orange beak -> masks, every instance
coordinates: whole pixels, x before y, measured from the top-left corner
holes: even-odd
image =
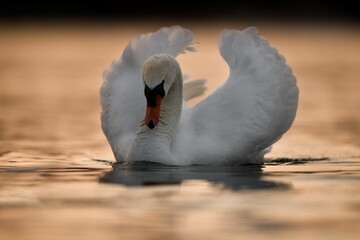
[[[156,101],[154,106],[150,106],[148,103],[147,106],[145,120],[145,124],[151,129],[152,129],[157,126],[159,122],[161,105],[162,97],[159,95],[156,96]]]

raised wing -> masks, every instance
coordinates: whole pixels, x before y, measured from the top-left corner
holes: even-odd
[[[103,77],[104,81],[100,90],[100,97],[102,110],[101,117],[102,129],[110,144],[117,160],[122,161],[126,156],[135,137],[137,126],[144,115],[146,102],[143,94],[142,71],[143,62],[152,55],[162,53],[176,56],[186,50],[192,51],[194,50],[191,46],[194,42],[194,37],[192,32],[179,26],[174,26],[169,28],[162,28],[156,32],[141,35],[131,40],[126,47],[120,59],[112,63],[109,70],[105,71]]]
[[[186,163],[189,154],[197,160],[192,164],[199,164],[203,162],[216,164],[237,163],[259,163],[263,157],[261,153],[279,139],[290,127],[295,117],[298,100],[298,90],[295,79],[290,68],[285,62],[283,56],[279,54],[277,50],[270,45],[265,38],[259,36],[256,28],[248,28],[243,31],[231,30],[224,30],[219,37],[219,44],[221,55],[229,65],[230,73],[228,80],[217,91],[189,110],[184,111],[179,127],[176,149],[187,149],[185,153],[177,153],[182,157],[181,161]]]

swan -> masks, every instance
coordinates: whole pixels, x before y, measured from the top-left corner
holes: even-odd
[[[100,89],[101,113],[101,127],[111,147],[117,162],[134,163],[140,161],[146,161],[172,165],[221,165],[244,164],[261,164],[264,160],[264,155],[271,147],[291,127],[296,115],[299,91],[292,70],[286,63],[284,57],[259,34],[257,28],[251,27],[242,30],[224,29],[219,36],[219,47],[221,55],[229,66],[230,72],[227,81],[213,93],[193,107],[187,106],[185,101],[205,93],[205,79],[191,80],[184,78],[181,68],[175,57],[179,54],[188,51],[194,51],[194,35],[191,31],[180,26],[162,27],[156,32],[139,35],[128,42],[119,60],[112,63],[109,69],[104,72],[102,85]]]

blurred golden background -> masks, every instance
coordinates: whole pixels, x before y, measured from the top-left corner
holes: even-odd
[[[248,2],[195,5],[185,1],[174,9],[175,3],[170,6],[152,2],[150,6],[131,2],[128,8],[113,2],[79,4],[40,2],[20,4],[6,3],[0,10],[0,238],[8,240],[31,239],[210,239],[328,239],[354,239],[359,235],[360,117],[360,56],[360,37],[359,18],[351,1],[335,1],[335,3],[291,2],[252,3]],[[300,92],[299,108],[294,124],[268,155],[269,162],[255,169],[245,166],[239,173],[221,169],[208,175],[224,174],[223,184],[205,179],[190,179],[171,185],[128,187],[123,184],[106,184],[101,182],[102,176],[113,173],[111,166],[114,158],[100,127],[99,89],[102,83],[102,72],[110,66],[111,62],[118,59],[130,38],[176,23],[193,31],[198,42],[195,53],[187,53],[178,57],[182,70],[192,78],[207,78],[209,83],[206,95],[191,102],[195,104],[213,91],[227,78],[228,70],[218,51],[217,36],[223,28],[242,29],[254,25],[285,57],[297,79]],[[237,179],[239,186],[238,192],[228,188],[225,178]],[[179,168],[172,171],[184,176],[193,169],[183,170]],[[173,177],[169,172],[155,171],[154,175]],[[133,175],[131,171],[125,174],[129,179]]]

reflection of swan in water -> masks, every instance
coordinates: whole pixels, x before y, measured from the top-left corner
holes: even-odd
[[[114,169],[100,178],[100,182],[122,184],[128,186],[162,185],[175,184],[180,184],[186,180],[205,180],[213,184],[220,184],[227,188],[235,190],[248,189],[270,189],[274,188],[285,189],[289,189],[290,185],[285,183],[265,180],[263,179],[262,166],[260,165],[225,166],[174,166],[152,163],[144,163],[140,162],[132,165],[122,164],[115,164]]]
[[[255,28],[249,28],[242,31],[224,29],[219,38],[220,53],[229,66],[230,70],[229,78],[222,87],[191,109],[183,105],[183,96],[187,97],[196,96],[203,92],[203,81],[194,81],[184,86],[184,95],[181,69],[174,57],[189,48],[194,43],[193,34],[189,30],[176,26],[169,28],[162,28],[158,32],[139,36],[128,44],[119,61],[115,62],[104,75],[104,82],[100,92],[102,109],[102,128],[118,161],[134,162],[139,161],[148,161],[174,165],[221,165],[255,163],[262,163],[264,152],[288,130],[294,120],[297,107],[298,91],[295,79],[281,54],[259,35]]]

